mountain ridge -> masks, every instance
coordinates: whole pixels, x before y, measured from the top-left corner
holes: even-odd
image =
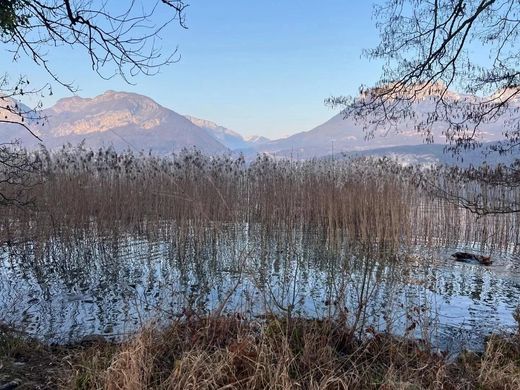
[[[42,111],[42,116],[48,118],[44,127],[38,127],[38,132],[47,147],[55,148],[67,143],[78,143],[84,140],[86,145],[94,148],[111,146],[117,149],[123,149],[150,150],[162,154],[173,152],[186,147],[196,147],[206,153],[213,154],[225,153],[230,150],[203,129],[191,123],[188,119],[172,110],[162,106],[149,97],[133,93],[113,91],[111,90],[92,98],[84,98],[77,96],[60,99],[56,104]],[[24,129],[20,129],[19,137],[26,146],[33,146],[37,142],[23,133]]]
[[[341,113],[335,115],[327,121],[309,130],[300,132],[285,138],[271,140],[261,136],[244,137],[238,132],[206,119],[202,119],[191,115],[182,115],[159,104],[149,97],[135,93],[109,90],[92,98],[76,96],[59,99],[54,105],[42,111],[42,115],[48,117],[47,124],[36,129],[38,135],[42,137],[46,146],[50,148],[55,148],[67,143],[78,143],[85,140],[86,145],[91,147],[110,146],[119,149],[149,150],[161,154],[174,152],[186,147],[196,147],[207,154],[220,154],[235,151],[243,153],[250,158],[259,153],[301,159],[319,157],[341,152],[363,152],[372,150],[425,144],[423,137],[414,130],[412,123],[403,122],[399,131],[392,131],[383,137],[378,135],[367,141],[361,124],[350,118],[343,118]],[[503,121],[483,127],[484,142],[493,142],[502,138]],[[11,125],[6,134],[10,137],[20,138],[29,147],[39,143],[21,126],[16,130]],[[416,108],[418,112],[429,110],[430,99],[425,95],[417,104]],[[443,145],[442,124],[437,124],[434,128],[434,133],[437,144]],[[514,104],[520,106],[520,100]]]

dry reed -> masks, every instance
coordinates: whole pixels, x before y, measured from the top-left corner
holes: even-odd
[[[468,210],[462,209],[443,199],[435,198],[416,184],[417,172],[386,159],[288,161],[261,156],[248,165],[242,157],[207,157],[196,151],[188,151],[168,157],[136,156],[132,152],[118,153],[110,149],[95,152],[77,147],[51,153],[45,150],[30,155],[39,165],[40,185],[27,189],[35,201],[32,208],[9,207],[0,209],[3,219],[0,235],[3,240],[15,242],[54,236],[65,239],[95,227],[97,234],[114,234],[131,231],[145,234],[153,238],[168,235],[169,225],[175,223],[180,229],[176,234],[189,231],[203,239],[209,225],[216,227],[226,224],[261,224],[271,231],[302,228],[325,232],[331,242],[339,237],[382,246],[403,247],[412,244],[436,246],[455,243],[471,245],[477,244],[491,250],[515,250],[520,236],[518,214],[483,217],[479,219]],[[466,187],[443,179],[447,191],[463,195],[469,191]],[[430,175],[442,176],[442,171],[432,171]],[[492,188],[488,188],[485,196],[491,198]],[[519,190],[510,196],[520,196]]]

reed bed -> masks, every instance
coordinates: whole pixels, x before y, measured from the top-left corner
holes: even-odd
[[[116,234],[123,231],[139,232],[153,237],[168,234],[168,224],[174,223],[182,229],[204,237],[210,225],[216,227],[226,224],[260,224],[272,231],[302,228],[326,232],[328,239],[333,241],[340,237],[364,243],[400,247],[416,243],[435,246],[458,243],[469,245],[478,244],[493,250],[515,250],[520,238],[518,213],[479,217],[443,198],[435,197],[418,183],[418,177],[434,177],[449,194],[467,195],[473,189],[472,184],[455,183],[445,178],[440,170],[420,171],[416,168],[403,167],[388,159],[322,160],[299,161],[277,160],[264,155],[249,164],[240,156],[207,157],[195,150],[186,150],[177,155],[162,157],[103,149],[95,151],[69,146],[53,153],[44,149],[27,155],[38,168],[32,174],[38,184],[26,188],[26,196],[33,201],[30,207],[5,207],[0,210],[3,218],[1,235],[3,240],[58,235],[63,238],[94,226],[103,234]],[[487,187],[479,194],[490,199],[503,199],[494,188]],[[520,190],[507,196],[520,197]],[[9,187],[3,187],[3,193],[9,193]]]
[[[480,196],[498,202],[520,199],[520,189],[503,195],[500,189],[451,180],[449,170],[404,167],[388,159],[375,159],[290,161],[261,156],[248,164],[242,156],[208,157],[193,149],[165,157],[102,149],[95,151],[69,146],[57,151],[17,152],[29,161],[18,183],[0,183],[0,193],[28,200],[0,208],[0,239],[14,270],[33,277],[44,292],[49,280],[59,278],[68,289],[98,287],[102,302],[109,285],[120,283],[121,291],[133,291],[127,279],[129,257],[141,244],[149,247],[140,271],[155,270],[152,256],[158,245],[171,265],[157,293],[182,292],[171,323],[145,327],[119,344],[97,342],[93,345],[52,348],[40,345],[36,350],[39,360],[52,355],[52,389],[58,381],[65,388],[141,389],[146,388],[303,388],[307,389],[376,388],[517,388],[520,382],[518,339],[491,338],[482,355],[463,353],[456,362],[437,352],[428,343],[429,319],[426,302],[411,302],[400,319],[387,319],[386,333],[371,324],[395,305],[397,286],[411,284],[417,275],[394,266],[400,261],[419,261],[410,251],[456,245],[472,246],[485,251],[518,251],[520,223],[518,213],[480,217],[429,190],[423,185],[425,178],[456,197]],[[316,283],[323,317],[310,319],[297,312],[303,306],[297,285]],[[257,313],[223,310],[239,288],[247,305],[263,305],[265,317],[258,320]],[[24,350],[23,344],[10,337],[7,350],[0,353],[11,359],[13,350]],[[210,309],[199,298],[212,291],[219,297]],[[371,305],[378,295],[384,300],[385,309]],[[152,271],[146,280],[152,294],[155,276]],[[411,341],[424,330],[423,341]]]

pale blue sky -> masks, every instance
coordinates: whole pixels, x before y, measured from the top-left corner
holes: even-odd
[[[74,82],[79,88],[78,96],[93,97],[109,89],[131,91],[149,96],[161,104],[181,114],[188,114],[213,121],[247,135],[257,134],[276,138],[313,128],[330,118],[335,113],[323,105],[323,100],[332,95],[355,94],[361,83],[372,84],[378,79],[379,65],[361,57],[361,49],[376,46],[377,34],[372,17],[372,1],[329,0],[325,1],[296,0],[236,1],[202,1],[192,0],[186,12],[187,31],[173,25],[163,43],[166,50],[177,46],[182,57],[180,62],[163,68],[160,74],[150,77],[138,77],[133,79],[136,85],[127,85],[120,77],[105,82],[90,70],[87,56],[77,50],[49,48],[50,63],[65,81]],[[0,67],[12,75],[23,72],[29,76],[33,84],[48,81],[44,73],[27,60],[14,64],[3,54],[0,58]],[[54,97],[45,99],[44,104],[49,105],[59,98],[71,95],[64,88],[54,87]]]

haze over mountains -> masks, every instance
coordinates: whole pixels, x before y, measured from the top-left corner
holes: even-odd
[[[207,131],[209,135],[217,140],[226,147],[231,150],[239,150],[248,149],[250,146],[246,140],[238,133],[232,130],[219,125],[213,122],[203,119],[196,118],[188,115],[184,116],[195,125]]]
[[[235,151],[239,151],[252,158],[258,153],[265,153],[282,157],[303,158],[322,157],[333,153],[345,152],[366,154],[370,150],[380,150],[374,153],[398,154],[402,153],[414,155],[412,145],[422,145],[420,149],[426,159],[438,159],[442,152],[444,139],[441,124],[434,128],[434,136],[439,145],[424,145],[422,137],[413,130],[413,124],[404,124],[399,133],[391,132],[385,136],[376,136],[373,140],[366,141],[362,127],[351,118],[345,119],[339,113],[326,122],[308,131],[304,131],[282,139],[272,140],[259,136],[245,138],[238,132],[224,127],[213,122],[188,115],[184,116],[160,105],[148,97],[132,93],[109,91],[94,98],[73,97],[61,99],[53,106],[44,110],[42,114],[48,118],[46,125],[33,127],[48,148],[55,148],[67,143],[76,144],[84,140],[86,145],[93,148],[112,146],[117,150],[130,149],[137,151],[151,151],[158,154],[166,154],[194,146],[208,154],[220,154]],[[6,138],[12,139],[19,138],[28,147],[36,146],[39,142],[20,126],[0,124]],[[485,142],[497,141],[502,138],[503,121],[487,125],[484,129]],[[427,97],[416,105],[418,111],[427,110],[429,102]],[[520,107],[520,103],[516,101],[514,105]],[[453,100],[458,97],[454,93]]]

